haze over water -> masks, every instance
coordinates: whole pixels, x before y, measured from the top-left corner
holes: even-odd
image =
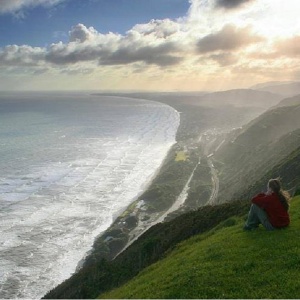
[[[179,122],[179,114],[172,108],[163,104],[149,101],[108,97],[59,94],[27,94],[22,96],[13,94],[0,97],[0,282],[0,298],[39,298],[74,272],[78,263],[91,248],[95,238],[111,224],[113,217],[134,200],[137,195],[141,193],[160,165],[170,147],[175,141],[175,136]]]

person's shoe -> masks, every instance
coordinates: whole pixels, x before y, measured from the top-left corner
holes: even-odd
[[[252,227],[248,225],[244,225],[243,230],[247,231],[251,231],[256,229],[258,227]]]

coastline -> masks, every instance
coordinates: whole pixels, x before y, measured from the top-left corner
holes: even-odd
[[[162,167],[168,158],[169,156],[169,154],[173,146],[177,144],[176,140],[170,147],[162,161],[160,165],[155,171],[148,181],[144,183],[142,187],[141,186],[141,191],[138,192],[136,196],[132,198],[132,202],[124,209],[120,209],[118,212],[114,213],[113,218],[113,222],[115,222],[121,215],[125,213],[132,204],[139,199],[140,196],[148,190],[148,189],[156,178],[160,171]]]
[[[85,292],[92,286],[100,289],[99,278],[103,279],[103,283],[109,285],[113,274],[117,285],[120,284],[120,273],[127,277],[127,271],[132,265],[136,266],[131,275],[134,275],[145,267],[152,257],[159,254],[159,247],[164,245],[165,241],[173,232],[166,229],[160,245],[156,244],[156,236],[150,235],[155,231],[160,234],[162,227],[172,224],[182,230],[181,220],[185,218],[186,214],[172,221],[172,219],[187,211],[195,210],[210,203],[205,209],[211,210],[217,202],[219,186],[218,175],[218,161],[212,161],[217,164],[216,169],[210,159],[223,142],[226,135],[233,129],[232,125],[234,121],[238,124],[240,118],[232,119],[233,115],[222,108],[213,108],[187,103],[182,98],[182,102],[175,103],[174,108],[181,113],[181,118],[180,126],[177,130],[176,142],[169,150],[161,165],[156,171],[150,182],[145,186],[145,190],[115,219],[113,224],[100,236],[95,240],[93,252],[89,254],[78,272],[54,291],[52,295],[63,294],[65,290],[69,290],[73,294]],[[186,191],[187,197],[182,206],[177,206],[178,210],[175,214],[171,208],[175,205],[179,195],[183,195]],[[155,221],[169,212],[173,214],[167,217],[162,224]],[[82,290],[75,291],[79,282]],[[118,265],[123,259],[123,263],[118,270]],[[163,104],[171,99],[163,99]],[[222,128],[224,120],[228,121]],[[131,254],[131,261],[127,258]],[[168,205],[164,202],[167,198]],[[91,285],[86,287],[86,282]],[[177,138],[180,131],[180,139]],[[243,114],[247,115],[247,111]]]
[[[76,267],[75,273],[77,273],[81,268],[85,266],[86,263],[93,254],[94,250],[95,250],[94,247],[104,235],[108,234],[110,231],[118,221],[119,218],[122,218],[122,216],[131,214],[132,212],[133,205],[138,201],[139,197],[145,193],[157,177],[166,161],[166,160],[171,157],[169,156],[173,146],[174,146],[178,143],[174,142],[170,147],[170,148],[162,161],[160,165],[150,178],[145,184],[141,191],[133,198],[131,203],[124,209],[121,209],[113,215],[113,221],[109,227],[101,233],[94,239],[94,243],[92,249],[89,250],[86,254],[78,263]],[[123,252],[133,241],[128,241],[128,242],[121,251]],[[151,226],[147,227],[147,229],[146,230],[155,225],[154,222]],[[106,255],[105,257],[102,257],[107,259]],[[115,257],[111,257],[112,260]],[[142,231],[145,232],[145,230]]]
[[[168,209],[164,209],[160,211],[153,211],[143,203],[143,195],[148,192],[150,187],[157,181],[163,168],[167,165],[169,161],[173,160],[174,154],[177,145],[176,141],[169,149],[160,166],[154,173],[150,180],[145,185],[142,191],[138,193],[136,197],[134,197],[132,202],[125,208],[116,213],[113,221],[111,225],[95,239],[93,247],[81,261],[77,264],[76,272],[80,270],[83,267],[91,264],[96,260],[103,259],[111,260],[113,259],[128,247],[140,236],[147,230],[157,223],[156,220],[167,212]],[[170,207],[174,204],[170,203]]]
[[[190,137],[186,140],[177,140],[170,148],[160,166],[153,175],[150,181],[146,184],[145,188],[131,203],[125,210],[121,210],[109,227],[95,239],[94,244],[91,250],[77,266],[76,273],[81,268],[90,266],[103,259],[110,261],[114,259],[125,250],[144,233],[153,226],[159,223],[167,221],[181,214],[198,208],[206,204],[211,193],[207,191],[207,186],[211,185],[210,171],[204,158],[200,165],[200,160],[203,156],[206,143],[205,139],[199,139],[199,135],[196,137]],[[189,196],[189,186],[192,180],[202,183],[203,191],[193,191],[192,196]],[[198,174],[194,176],[195,171],[199,168],[203,168],[198,173],[205,174],[206,178],[202,178]],[[176,160],[177,153],[185,153],[183,159]],[[182,125],[181,121],[176,134]]]
[[[211,178],[207,167],[205,161],[201,159],[201,166],[199,163],[199,157],[202,157],[205,144],[205,139],[199,139],[199,135],[201,135],[208,130],[202,125],[206,118],[206,111],[204,110],[204,121],[200,119],[203,108],[190,105],[177,106],[163,100],[155,99],[147,99],[147,97],[134,97],[143,100],[158,103],[168,106],[177,111],[180,120],[175,137],[176,141],[171,145],[159,168],[155,171],[150,179],[132,201],[130,205],[114,214],[114,219],[111,225],[94,239],[94,243],[90,251],[78,262],[76,270],[69,279],[86,270],[104,260],[108,262],[112,260],[126,249],[150,228],[159,222],[157,221],[163,216],[164,221],[168,221],[184,213],[198,208],[205,205],[210,195],[210,190]],[[182,193],[188,182],[191,175],[197,169],[192,180],[191,185],[196,183],[201,190],[190,189],[184,204],[179,206],[177,211],[170,211],[170,215],[165,215],[174,205]],[[183,159],[176,160],[178,153],[184,153]],[[122,98],[130,98],[131,95],[119,96]]]
[[[136,213],[137,207],[141,196],[147,192],[160,173],[164,165],[166,165],[167,161],[172,160],[176,146],[178,142],[176,138],[178,130],[181,125],[180,113],[173,107],[165,103],[148,99],[136,98],[141,101],[157,103],[169,107],[177,113],[179,119],[179,123],[174,136],[174,142],[170,146],[159,166],[148,180],[144,184],[128,206],[118,211],[113,214],[113,220],[110,226],[96,237],[92,247],[78,263],[75,270],[75,274],[83,267],[90,264],[90,259],[94,260],[94,254],[99,252],[99,243],[106,243],[109,239],[111,241],[115,237],[110,235],[112,230],[116,227],[120,228],[120,219],[132,218],[134,213]],[[147,221],[147,225],[143,224],[138,224],[132,228],[123,228],[122,230],[126,231],[127,238],[125,243],[122,243],[111,252],[113,253],[102,255],[97,255],[97,259],[100,259],[104,258],[110,260],[123,251],[136,239],[147,230],[157,223],[156,221],[160,215],[164,214],[168,210],[164,210],[158,214],[157,213],[153,214]],[[118,96],[123,99],[125,98],[134,99],[133,98],[122,96]],[[112,97],[116,97],[114,94]]]
[[[198,167],[204,168],[203,171],[207,173],[206,162],[200,164],[200,159],[204,154],[207,140],[199,138],[199,131],[195,130],[191,136],[188,124],[192,120],[181,120],[182,112],[179,112],[177,107],[163,101],[136,97],[137,99],[162,104],[168,106],[177,112],[179,117],[179,125],[177,129],[174,142],[170,147],[160,166],[154,173],[150,179],[127,207],[114,214],[114,218],[112,224],[104,231],[96,237],[92,248],[78,264],[75,273],[84,267],[89,266],[102,259],[112,260],[125,250],[144,233],[153,226],[161,222],[167,221],[172,218],[178,215],[191,210],[196,209],[200,206],[205,205],[208,200],[209,195],[207,196],[205,191],[200,195],[203,199],[200,204],[199,200],[192,199],[195,195],[189,199],[188,191],[193,175]],[[182,152],[186,154],[186,158],[177,162],[175,158],[178,152]],[[121,98],[130,98],[130,95],[117,95]],[[186,199],[182,200],[183,192]],[[199,177],[193,180],[203,180]],[[170,180],[169,177],[174,177],[174,173],[176,177]],[[211,182],[206,182],[206,187]],[[166,192],[161,194],[161,189]],[[210,181],[210,178],[203,179]]]

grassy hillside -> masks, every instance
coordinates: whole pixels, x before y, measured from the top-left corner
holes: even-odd
[[[299,240],[300,220],[300,197],[296,197],[291,204],[291,218],[292,222],[289,228],[272,232],[268,232],[261,228],[255,231],[247,232],[242,231],[244,220],[239,217],[231,217],[207,233],[200,234],[179,244],[166,258],[152,265],[144,270],[135,278],[123,286],[108,293],[102,294],[99,298],[211,298],[299,298],[300,286],[299,276],[300,256]]]
[[[249,189],[253,183],[262,178],[268,171],[273,169],[283,160],[299,147],[300,143],[300,120],[299,116],[300,110],[300,104],[296,105],[290,105],[282,107],[277,107],[265,113],[245,126],[242,130],[236,132],[236,136],[230,136],[218,151],[214,154],[215,163],[219,165],[220,184],[219,198],[223,201],[229,200],[240,199],[240,195]]]
[[[280,177],[283,184],[286,189],[292,189],[296,187],[297,193],[300,193],[300,146],[290,154],[280,161],[277,165],[266,172],[261,178],[257,178],[257,181],[253,181],[252,185],[246,190],[241,193],[234,195],[233,198],[248,199],[258,191],[265,190],[266,188],[266,184],[270,178]],[[300,137],[300,130],[299,135]]]
[[[99,294],[117,287],[127,282],[135,276],[142,270],[166,256],[177,244],[197,234],[207,232],[222,222],[231,217],[245,215],[249,209],[249,205],[248,201],[238,201],[230,203],[214,206],[206,206],[194,211],[184,214],[169,222],[165,223],[160,223],[152,227],[127,249],[122,253],[113,261],[97,260],[92,264],[84,267],[70,278],[45,295],[44,298],[49,299],[77,299],[96,298]]]
[[[300,103],[300,95],[296,95],[296,96],[288,98],[286,98],[279,102],[275,107],[290,106],[299,105]]]

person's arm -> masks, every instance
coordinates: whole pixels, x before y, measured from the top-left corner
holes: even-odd
[[[264,209],[265,208],[267,207],[270,202],[270,195],[263,193],[261,193],[252,198],[252,200],[251,200],[253,204],[255,204]]]

